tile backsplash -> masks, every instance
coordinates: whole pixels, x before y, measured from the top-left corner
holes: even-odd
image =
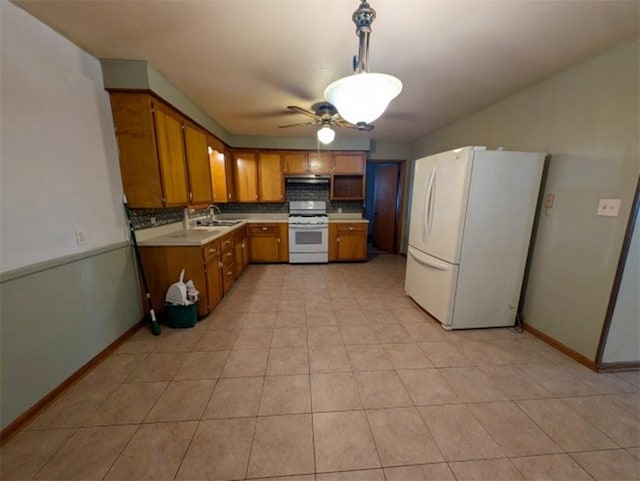
[[[287,214],[289,209],[288,201],[297,201],[314,200],[327,202],[327,212],[336,214],[341,209],[343,213],[361,213],[363,209],[363,201],[329,201],[329,184],[286,184],[286,196],[287,202],[281,203],[224,203],[216,204],[220,209],[221,213],[225,214],[242,213],[276,213]],[[135,229],[143,229],[176,222],[182,222],[184,211],[182,207],[176,208],[142,209],[131,209],[132,221]]]
[[[131,219],[135,230],[148,228],[183,221],[184,211],[184,207],[176,207],[174,208],[145,208],[131,209]]]

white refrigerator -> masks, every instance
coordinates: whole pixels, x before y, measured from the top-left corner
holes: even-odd
[[[490,151],[483,147],[465,147],[416,160],[415,166],[405,284],[406,293],[441,323],[445,329],[460,329],[514,325],[523,279],[545,159],[545,153]]]

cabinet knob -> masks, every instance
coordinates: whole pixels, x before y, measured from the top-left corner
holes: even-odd
[[[225,274],[229,276],[233,275],[233,273],[234,272],[230,271]]]
[[[215,248],[211,248],[210,247],[209,252],[213,253],[217,251],[216,250]]]
[[[352,231],[354,230],[354,227],[349,227],[349,230]]]
[[[229,192],[228,197],[230,199],[231,199],[231,195]]]
[[[191,191],[189,194],[189,198],[191,202],[193,199],[193,195]]]
[[[262,230],[265,231],[267,230],[267,227],[262,227]]]
[[[277,238],[277,242],[280,243],[280,238]]]
[[[338,236],[337,241],[338,242],[340,242],[340,238]]]

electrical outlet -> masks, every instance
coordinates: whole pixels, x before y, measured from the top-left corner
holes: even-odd
[[[155,226],[157,224],[157,220],[156,217],[150,217],[150,221],[151,225]]]
[[[84,229],[82,228],[76,228],[75,233],[77,245],[85,245],[86,243],[86,234]]]
[[[603,216],[618,217],[621,203],[621,199],[600,199],[597,211],[597,216]]]
[[[553,207],[555,198],[555,194],[551,193],[549,193],[545,195],[544,200],[544,206],[547,210],[548,209]]]

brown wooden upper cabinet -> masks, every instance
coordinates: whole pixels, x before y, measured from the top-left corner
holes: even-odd
[[[284,202],[284,180],[280,153],[274,153],[262,152],[258,154],[259,180],[259,200],[263,202]]]
[[[330,153],[326,153],[310,152],[308,155],[308,161],[309,169],[310,173],[317,174],[330,174],[331,170],[331,161],[332,156]]]
[[[333,173],[331,185],[330,196],[330,200],[359,200],[364,199],[365,191],[365,175],[366,155],[362,152],[335,152],[333,158]]]
[[[238,202],[284,202],[284,182],[281,153],[268,151],[233,151],[234,172],[235,176],[236,198]]]
[[[211,179],[212,179],[208,150],[207,133],[190,122],[184,121],[184,131],[185,147],[187,163],[189,192],[189,201],[194,204],[212,203],[214,199]]]
[[[110,96],[119,151],[119,160],[124,192],[131,207],[160,207],[187,204],[186,168],[181,120],[171,109],[148,94],[142,93],[112,92]]]
[[[285,152],[282,154],[283,160],[283,169],[286,174],[331,174],[331,153],[305,152]]]
[[[364,174],[366,159],[364,153],[335,153],[333,160],[333,174]]]
[[[259,200],[258,181],[258,155],[256,152],[244,151],[234,151],[233,158],[236,198],[238,202],[256,202]]]
[[[211,177],[211,183],[213,190],[213,201],[217,203],[224,203],[234,201],[233,192],[232,172],[231,159],[228,150],[223,143],[214,137],[210,135],[207,137],[208,149]]]
[[[303,174],[308,173],[308,157],[307,152],[286,152],[282,154],[283,166],[283,172],[290,174]]]
[[[211,182],[211,176],[206,132],[183,116],[177,111],[149,93],[133,92],[110,92],[110,96],[119,151],[119,159],[124,192],[131,207],[165,207],[209,203],[214,200]]]

